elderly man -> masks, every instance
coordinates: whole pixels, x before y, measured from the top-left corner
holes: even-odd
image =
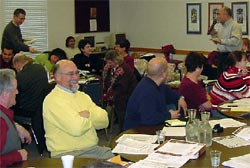
[[[14,56],[14,53],[12,48],[8,47],[4,47],[2,50],[2,54],[0,56],[0,69],[7,68],[14,69],[12,64],[12,60]]]
[[[21,51],[28,51],[32,53],[38,52],[33,48],[28,46],[27,46],[22,38],[22,36],[20,26],[24,22],[26,14],[25,10],[23,9],[16,9],[13,14],[13,18],[6,26],[3,32],[1,48],[4,48],[5,46],[9,46],[13,48],[14,50],[14,54],[15,54]]]
[[[17,82],[15,78],[15,73],[13,70],[7,69],[1,69],[0,72],[0,128],[1,133],[0,140],[0,167],[3,167],[8,166],[16,162],[27,160],[27,156],[28,154],[26,150],[25,149],[21,149],[21,145],[20,138],[23,143],[27,143],[30,144],[31,142],[31,137],[28,131],[26,130],[21,126],[17,124],[14,124],[14,122],[13,117],[14,119],[13,111],[9,108],[16,103],[15,100],[16,94],[18,93],[17,88]]]
[[[164,124],[165,120],[173,118],[178,118],[180,115],[180,109],[176,110],[172,109],[168,110],[167,105],[171,104],[175,104],[183,108],[185,113],[187,105],[183,97],[169,88],[168,86],[164,84],[167,76],[167,61],[161,57],[157,57],[150,60],[148,64],[147,71],[147,76],[142,79],[134,90],[132,94],[129,99],[127,107],[124,128],[125,130],[136,127],[144,125],[157,125]]]
[[[54,70],[54,77],[57,84],[55,87],[46,97],[43,104],[43,113],[46,143],[52,157],[59,157],[66,154],[70,154],[79,157],[87,157],[103,159],[107,159],[113,156],[109,148],[98,146],[98,138],[95,130],[105,128],[108,126],[108,119],[107,112],[95,104],[88,95],[82,92],[78,91],[79,85],[78,86],[79,72],[75,64],[69,60],[61,60],[56,63]]]
[[[216,24],[215,29],[213,29],[211,33],[212,37],[212,41],[216,44],[217,44],[217,50],[219,54],[218,59],[218,75],[223,72],[222,71],[223,65],[229,53],[229,52],[236,51],[236,50],[240,51],[242,47],[242,33],[241,26],[232,19],[232,10],[224,5],[219,11],[218,19],[217,21],[221,24]]]

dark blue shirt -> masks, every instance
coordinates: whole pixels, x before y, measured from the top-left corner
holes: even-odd
[[[144,77],[137,86],[129,99],[126,111],[125,121],[124,128],[126,130],[132,128],[133,128],[144,125],[157,125],[164,124],[165,120],[170,119],[171,119],[171,115],[168,111],[166,107],[169,104],[176,104],[177,106],[180,95],[176,92],[171,89],[171,88],[164,84],[162,84],[159,86],[151,79],[147,77]]]

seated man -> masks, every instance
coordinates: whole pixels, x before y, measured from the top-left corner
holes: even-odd
[[[164,83],[167,76],[167,61],[161,57],[157,57],[150,60],[148,64],[147,71],[147,76],[142,79],[134,90],[132,94],[129,99],[126,111],[125,121],[124,128],[125,130],[143,125],[157,125],[164,124],[165,120],[173,118],[178,118],[180,115],[180,108],[177,110],[172,110],[174,109],[167,110],[167,105],[171,104],[175,104],[184,109],[184,112],[186,112],[187,106],[185,101],[181,95],[172,90],[166,85]]]
[[[82,92],[78,91],[79,86],[78,82],[79,74],[77,67],[71,60],[62,60],[57,62],[54,69],[54,77],[57,84],[56,86],[46,97],[43,104],[43,113],[46,143],[52,157],[59,157],[66,154],[70,154],[79,157],[86,157],[103,159],[107,159],[113,156],[109,148],[98,146],[98,138],[95,130],[105,128],[108,126],[108,119],[107,112],[95,104],[88,95]]]
[[[35,58],[34,63],[39,64],[40,64],[47,70],[45,71],[52,72],[53,72],[53,68],[55,63],[60,60],[64,59],[68,59],[67,58],[65,51],[59,48],[57,48],[53,50],[49,53],[43,53],[39,55]]]
[[[47,73],[42,65],[37,64],[33,64],[33,59],[22,54],[16,54],[13,60],[13,64],[17,72],[17,87],[19,92],[16,98],[16,104],[13,108],[16,116],[28,117],[31,118],[32,125],[35,133],[38,140],[38,149],[41,154],[45,148],[45,141],[43,124],[42,111],[42,107],[43,101],[45,97],[51,90],[51,89],[48,83]]]
[[[11,165],[16,162],[27,160],[27,156],[28,154],[26,150],[25,149],[21,149],[21,143],[26,143],[30,144],[31,142],[31,137],[28,131],[26,130],[21,126],[17,124],[14,124],[13,115],[14,114],[10,107],[15,104],[15,99],[17,92],[18,94],[17,87],[17,82],[15,78],[15,73],[13,70],[7,69],[3,69],[1,70],[0,71],[0,102],[0,130],[1,134],[0,139],[0,167],[10,166]]]
[[[4,47],[2,50],[2,54],[0,56],[0,69],[5,68],[7,68],[14,69],[12,64],[12,60],[14,56],[14,53],[12,48],[8,47]]]

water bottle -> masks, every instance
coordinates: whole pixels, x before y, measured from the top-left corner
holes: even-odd
[[[196,109],[188,109],[188,115],[189,119],[186,126],[186,141],[200,142],[199,141],[198,135],[199,136],[198,124],[195,119],[196,117]]]
[[[199,142],[202,143],[206,144],[207,148],[208,147],[212,145],[212,129],[208,121],[209,121],[210,116],[210,112],[201,112],[201,122],[199,128]]]

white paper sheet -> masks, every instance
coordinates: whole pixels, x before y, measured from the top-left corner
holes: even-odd
[[[135,154],[144,154],[146,155],[153,152],[156,147],[160,145],[158,144],[154,144],[146,143],[141,141],[137,141],[129,138],[124,140],[121,142],[123,143],[119,142],[112,151],[114,153],[118,153]]]
[[[116,140],[117,144],[119,142],[121,142],[129,138],[130,139],[136,140],[137,141],[141,141],[147,143],[155,143],[157,139],[157,135],[153,135],[141,134],[123,134],[121,137]]]
[[[239,168],[249,168],[250,162],[250,154],[245,154],[247,155],[244,155],[236,157],[230,158],[230,160],[223,162],[222,165],[225,166]]]
[[[220,126],[224,128],[233,127],[240,127],[246,125],[246,123],[243,123],[233,119],[229,118],[224,118],[226,119],[214,120],[210,120],[209,123],[213,129],[214,125],[218,124],[222,125]]]
[[[234,148],[244,146],[250,145],[250,141],[247,141],[239,137],[232,135],[228,135],[230,136],[216,137],[212,139],[212,140],[225,146],[229,148]]]
[[[186,135],[185,128],[186,127],[164,127],[162,131],[165,133],[165,136],[185,136]]]
[[[233,132],[234,135],[236,136],[244,139],[250,141],[250,126],[244,126],[246,127],[241,127]]]

